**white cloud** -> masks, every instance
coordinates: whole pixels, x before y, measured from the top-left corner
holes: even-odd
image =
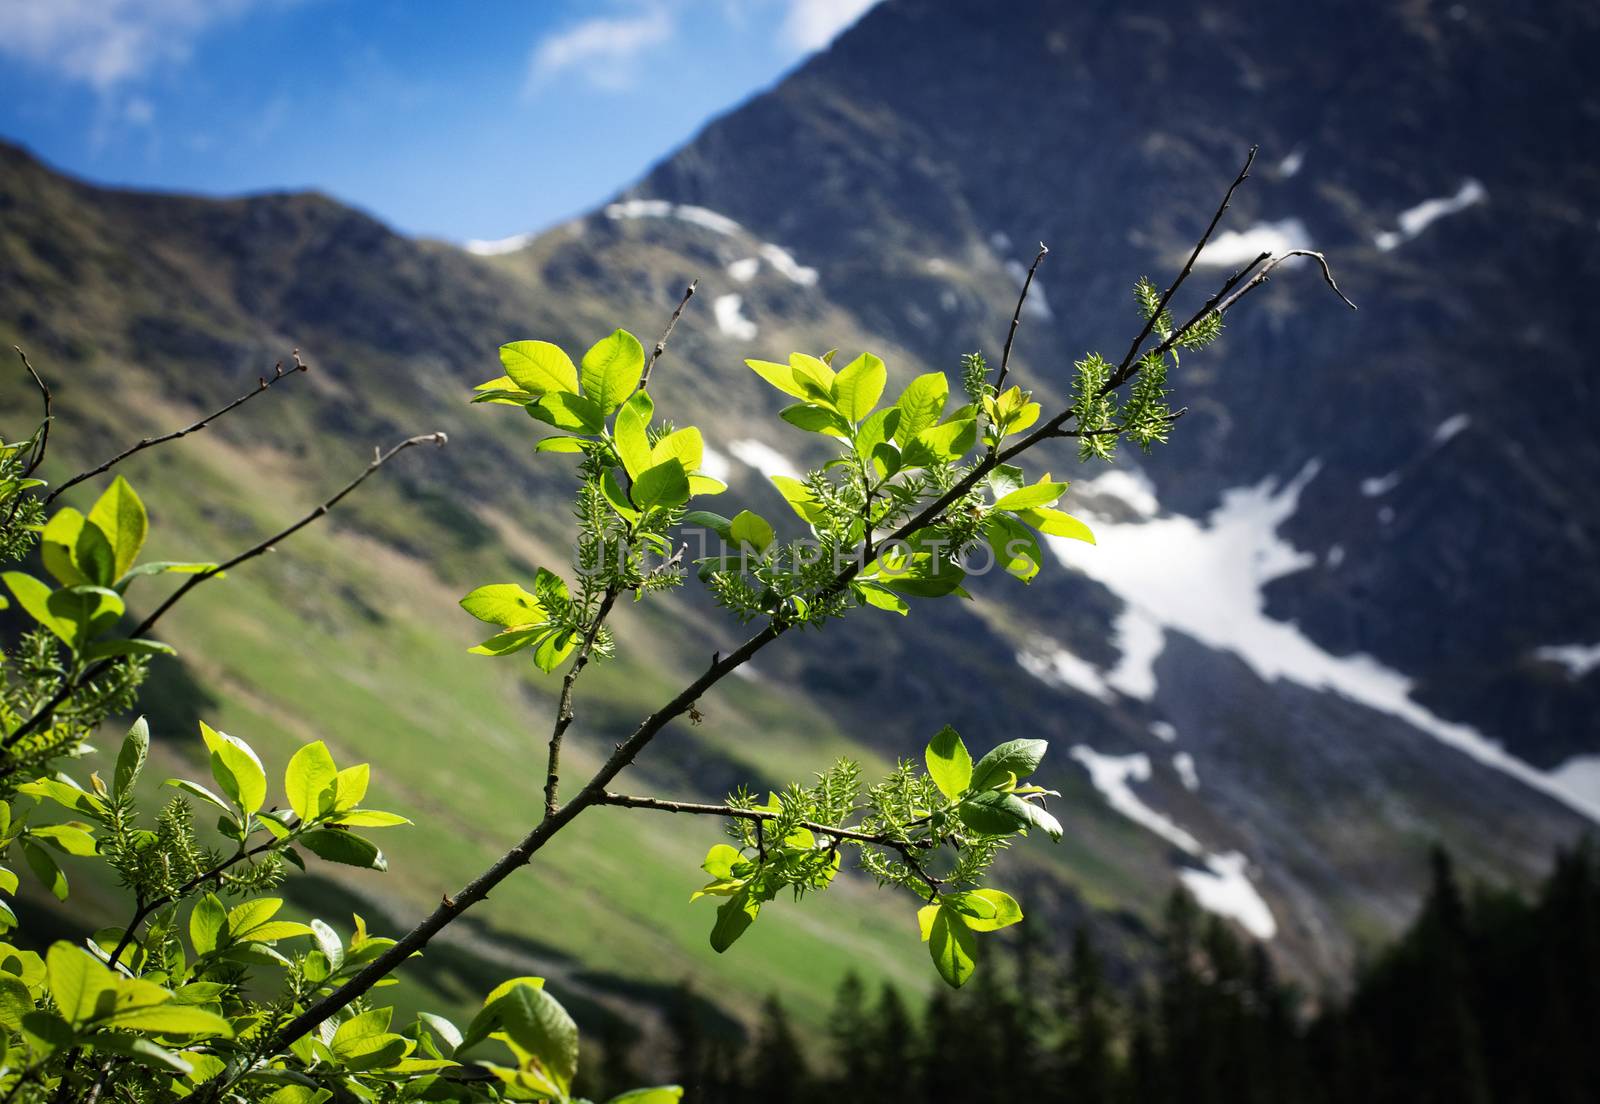
[[[1313,248],[1309,233],[1303,221],[1293,217],[1274,222],[1260,222],[1242,231],[1227,230],[1213,238],[1196,259],[1195,265],[1205,267],[1237,267],[1254,259],[1263,252],[1277,256],[1295,250],[1308,250]]]
[[[15,0],[0,5],[0,52],[103,91],[136,78],[153,69],[187,60],[195,40],[211,25],[244,12],[258,0]]]
[[[780,27],[780,37],[785,44],[799,51],[808,52],[826,47],[838,33],[858,20],[865,12],[876,4],[877,0],[789,0],[788,11]]]
[[[571,71],[595,88],[614,91],[632,87],[637,73],[636,60],[644,51],[667,40],[673,34],[673,22],[664,6],[651,6],[631,15],[592,18],[547,36],[535,45],[531,55],[525,92],[531,94],[559,75]]]

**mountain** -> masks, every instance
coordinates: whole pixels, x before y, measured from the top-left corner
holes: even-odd
[[[395,875],[325,886],[401,923],[507,841],[536,806],[537,749],[553,691],[529,672],[461,654],[472,635],[453,603],[470,586],[564,561],[562,461],[533,455],[521,417],[460,403],[505,340],[539,336],[578,350],[618,323],[648,339],[693,277],[702,284],[651,389],[670,417],[702,426],[738,500],[775,517],[783,507],[762,475],[822,458],[740,361],[836,346],[880,352],[897,382],[1001,344],[1035,240],[1051,246],[1017,340],[1016,375],[1049,405],[1063,400],[1073,359],[1094,348],[1118,356],[1135,330],[1134,279],[1175,274],[1252,142],[1263,150],[1181,304],[1190,306],[1259,248],[1322,248],[1360,312],[1348,313],[1310,267],[1288,267],[1174,376],[1186,414],[1168,447],[1089,468],[1061,449],[1030,464],[1075,480],[1068,506],[1092,522],[1100,544],[1069,549],[1029,588],[998,575],[975,581],[973,602],[926,604],[776,645],[646,758],[641,788],[694,795],[806,776],[842,752],[910,756],[946,720],[977,743],[1044,734],[1068,839],[1016,850],[1002,876],[1050,933],[1087,919],[1134,961],[1174,884],[1267,942],[1283,967],[1320,986],[1411,916],[1425,845],[1446,842],[1471,876],[1526,885],[1600,810],[1600,522],[1596,390],[1583,361],[1600,325],[1586,304],[1600,271],[1596,210],[1600,97],[1585,76],[1600,17],[1589,5],[1438,4],[1208,5],[888,0],[776,87],[732,111],[590,216],[495,247],[410,241],[323,196],[285,194],[224,201],[111,192],[62,178],[14,148],[0,151],[0,330],[61,379],[63,472],[126,438],[221,402],[297,344],[316,365],[311,376],[130,471],[171,496],[151,503],[162,538],[186,553],[234,548],[341,481],[374,443],[444,428],[451,447],[398,465],[315,534],[191,602],[167,627],[185,658],[152,679],[169,756],[181,755],[197,709],[278,753],[315,734],[374,761],[392,801],[446,827],[395,846]],[[815,1020],[847,962],[926,984],[906,905],[850,885],[836,901],[765,912],[754,941],[719,959],[703,947],[707,915],[682,903],[714,829],[605,812],[507,893],[427,976],[442,996],[461,999],[459,975],[532,960],[603,1007],[622,1008],[685,976],[739,1016],[770,988]],[[629,612],[621,658],[596,670],[575,743],[590,757],[738,631],[699,597]]]

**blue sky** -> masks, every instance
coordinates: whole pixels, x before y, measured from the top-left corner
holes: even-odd
[[[858,17],[874,0],[94,0],[2,0],[0,18],[0,133],[67,171],[105,183],[223,194],[282,188],[318,188],[363,208],[404,231],[458,240],[496,238],[544,226],[595,204],[694,133],[702,122],[772,82]]]

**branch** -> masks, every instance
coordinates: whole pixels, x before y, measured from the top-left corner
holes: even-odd
[[[1048,247],[1040,241],[1039,251],[1028,270],[1020,292],[1004,345],[1001,363],[995,385],[997,392],[1002,390],[1008,372],[1009,360],[1023,309],[1036,272],[1048,253]]]
[[[667,342],[689,301],[696,292],[698,282],[698,277],[690,282],[664,330],[656,342],[650,355],[646,362],[637,387],[642,390],[647,387],[652,369],[657,359],[664,353]]]
[[[1358,310],[1357,306],[1339,288],[1323,253],[1317,251],[1297,249],[1273,257],[1242,287],[1229,296],[1216,308],[1220,313],[1224,313],[1250,292],[1268,282],[1277,266],[1294,257],[1309,257],[1316,261],[1329,288],[1352,310]]]
[[[336,989],[317,1000],[279,1030],[268,1043],[265,1053],[278,1053],[368,991],[426,945],[439,932],[528,862],[542,847],[588,807],[620,798],[605,789],[669,723],[688,712],[707,691],[785,633],[793,623],[773,619],[728,655],[715,654],[709,666],[672,699],[646,718],[623,740],[573,799],[549,813],[518,843],[453,896],[445,895],[439,906],[391,946]],[[1070,406],[1005,449],[987,455],[952,486],[880,543],[902,540],[937,520],[949,506],[968,494],[990,471],[1043,441],[1059,435],[1076,410]],[[864,555],[848,564],[813,596],[819,599],[833,597],[849,585],[868,559]],[[237,1064],[205,1084],[196,1104],[215,1099],[245,1072]],[[1162,304],[1189,273],[1198,254],[1214,230],[1235,188],[1246,174],[1242,171]],[[1152,329],[1152,319],[1131,348],[1128,364]],[[1188,326],[1168,339],[1177,340]],[[723,816],[722,807],[710,806]],[[1243,270],[1232,282],[1243,279]]]
[[[763,823],[777,819],[781,815],[766,810],[748,809],[725,805],[672,801],[606,792],[598,800],[598,804],[629,808],[750,820],[756,822],[758,833]],[[928,886],[935,896],[939,895],[942,882],[928,874],[915,857],[914,848],[934,846],[933,840],[920,844],[899,840],[882,833],[869,833],[854,829],[800,820],[796,826],[805,828],[818,835],[870,845],[892,848],[900,853],[907,864]]]
[[[1170,301],[1192,272],[1196,261],[1215,231],[1228,207],[1236,190],[1248,177],[1259,148],[1253,145],[1249,150],[1244,165],[1228,189],[1205,231],[1197,242],[1179,275],[1163,294],[1156,308],[1130,346],[1111,379],[1119,385],[1125,380],[1137,358],[1139,350],[1152,331],[1156,321],[1166,309]]]
[[[445,434],[437,432],[405,439],[385,452],[379,452],[364,470],[343,488],[291,525],[214,568],[191,576],[166,599],[129,634],[130,638],[140,638],[153,627],[160,618],[196,587],[232,568],[273,549],[276,544],[328,513],[333,507],[397,454],[412,446],[430,443],[443,446],[447,441]],[[117,660],[104,658],[74,677],[67,679],[45,705],[0,741],[0,750],[9,750],[25,737],[49,723],[57,709],[80,687],[106,671]],[[0,777],[14,770],[14,765],[8,764],[0,772]]]
[[[157,910],[169,904],[183,899],[190,892],[211,881],[220,881],[221,876],[230,868],[240,862],[275,849],[288,842],[292,842],[292,837],[285,840],[272,839],[247,850],[242,850],[208,870],[190,879],[171,892],[139,904],[132,919],[108,959],[108,965],[115,970],[122,954],[133,941],[139,924]]]
[[[275,366],[273,376],[259,378],[257,387],[233,400],[212,413],[189,425],[157,437],[146,437],[91,470],[80,473],[52,490],[45,500],[46,505],[73,486],[101,474],[144,449],[165,443],[207,428],[210,422],[228,413],[257,395],[265,392],[275,383],[292,375],[308,371],[308,366],[300,357],[298,348],[292,354],[295,366],[285,373],[281,361]]]
[[[13,346],[23,365],[43,395],[44,415],[39,442],[23,474],[25,478],[32,475],[42,463],[46,451],[50,427],[53,417],[53,398],[51,390],[43,379],[30,363],[26,354],[19,346]]]
[[[575,684],[591,657],[596,639],[620,592],[619,585],[613,584],[607,587],[594,617],[587,628],[575,658],[564,676],[555,721],[548,744],[547,771],[544,793],[544,815],[547,819],[554,814],[559,804],[559,783],[560,757],[564,735],[575,719],[573,704]],[[641,391],[646,388],[653,366],[664,352],[669,339],[698,285],[698,278],[691,281],[657,341],[644,367],[638,386]]]

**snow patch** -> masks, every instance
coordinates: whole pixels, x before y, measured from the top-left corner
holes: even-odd
[[[715,297],[712,304],[714,318],[719,329],[723,333],[738,340],[745,341],[754,339],[758,333],[758,326],[742,313],[742,297],[736,292]]]
[[[790,253],[781,247],[771,243],[763,243],[759,248],[760,255],[779,273],[800,286],[814,286],[818,280],[818,274],[815,268],[800,265]]]
[[[720,482],[726,482],[728,477],[731,473],[731,462],[727,457],[709,446],[704,446],[699,472]]]
[[[1126,605],[1115,621],[1114,628],[1119,656],[1118,664],[1107,675],[1105,681],[1113,688],[1132,698],[1152,701],[1158,688],[1153,667],[1164,647],[1165,641],[1163,629],[1159,623],[1137,607]]]
[[[608,205],[604,210],[606,217],[613,220],[672,217],[673,206],[669,201],[646,199],[630,199]]]
[[[1248,863],[1244,855],[1237,852],[1208,856],[1205,869],[1186,868],[1179,873],[1180,879],[1202,908],[1208,911],[1234,919],[1254,937],[1261,940],[1270,940],[1277,934],[1277,926],[1272,911],[1246,875]]]
[[[1570,792],[1582,795],[1590,802],[1600,806],[1600,755],[1586,755],[1572,758],[1554,771],[1553,776],[1563,788]]]
[[[741,283],[747,282],[755,276],[759,270],[760,262],[757,257],[749,257],[734,261],[727,265],[726,272],[733,279]]]
[[[523,233],[496,240],[468,240],[463,245],[464,250],[475,255],[486,256],[503,255],[521,250],[533,241],[536,235],[532,233]]]
[[[1176,741],[1178,733],[1174,725],[1164,720],[1151,721],[1148,727],[1151,734],[1164,742],[1171,743]]]
[[[1488,192],[1477,179],[1467,178],[1453,196],[1428,199],[1400,213],[1397,218],[1398,230],[1381,232],[1373,240],[1381,251],[1390,251],[1420,235],[1428,226],[1439,219],[1462,211],[1487,200]]]
[[[1277,527],[1294,513],[1301,492],[1321,468],[1312,460],[1290,481],[1278,487],[1272,479],[1224,493],[1221,505],[1204,521],[1176,515],[1125,522],[1103,520],[1096,524],[1097,547],[1057,537],[1046,538],[1057,559],[1097,580],[1159,627],[1179,631],[1213,648],[1234,653],[1267,682],[1283,678],[1314,689],[1330,691],[1400,719],[1474,759],[1554,797],[1593,819],[1600,820],[1600,803],[1564,787],[1558,776],[1530,767],[1469,726],[1443,720],[1411,699],[1412,680],[1365,655],[1333,656],[1314,643],[1294,625],[1267,617],[1263,589],[1268,582],[1315,563],[1316,557],[1277,537]]]
[[[1342,544],[1335,544],[1328,549],[1324,561],[1327,567],[1331,569],[1336,569],[1341,566],[1345,558],[1346,552]]]
[[[767,444],[756,439],[742,439],[729,444],[729,450],[737,460],[769,477],[780,476],[798,479],[803,475],[792,461]]]
[[[1193,756],[1187,752],[1179,752],[1172,757],[1172,765],[1185,789],[1191,792],[1198,792],[1200,784],[1197,770]]]
[[[998,253],[1003,253],[1009,251],[1012,245],[1012,241],[1007,234],[1001,231],[995,231],[989,235],[988,241],[991,248]]]
[[[1130,783],[1147,781],[1152,776],[1149,758],[1141,753],[1124,756],[1103,755],[1084,745],[1077,745],[1070,754],[1087,768],[1092,785],[1103,795],[1112,808],[1201,862],[1201,868],[1186,866],[1179,871],[1179,878],[1201,907],[1216,914],[1232,918],[1259,940],[1273,939],[1278,929],[1272,911],[1247,877],[1248,860],[1239,852],[1208,854],[1196,838],[1170,818],[1148,806],[1134,792]]]
[[[1077,493],[1117,499],[1142,518],[1152,518],[1160,511],[1152,483],[1142,472],[1115,467],[1089,479],[1079,480],[1074,483]]]
[[[721,235],[730,236],[740,232],[742,228],[735,220],[704,207],[694,205],[680,204],[675,208],[675,214],[678,219],[700,227]]]
[[[1432,441],[1436,446],[1443,445],[1471,426],[1471,416],[1464,414],[1458,414],[1445,419],[1434,431]]]
[[[1293,217],[1274,222],[1261,222],[1242,231],[1227,231],[1214,237],[1196,259],[1196,266],[1217,267],[1238,267],[1253,260],[1263,252],[1278,255],[1294,250],[1307,250],[1313,248],[1309,233],[1303,221]]]
[[[1028,673],[1051,686],[1074,689],[1088,696],[1109,704],[1115,700],[1110,688],[1097,670],[1086,661],[1066,650],[1054,641],[1041,637],[1029,648],[1017,653],[1016,661]]]
[[[1394,471],[1380,477],[1364,479],[1360,485],[1360,491],[1363,496],[1371,498],[1381,497],[1394,489],[1401,482],[1401,475],[1399,471]]]
[[[1303,149],[1296,149],[1286,156],[1279,162],[1278,169],[1279,174],[1285,178],[1294,177],[1300,170],[1304,164],[1305,153]]]
[[[1565,667],[1569,675],[1574,679],[1582,679],[1600,665],[1600,644],[1586,645],[1570,644],[1538,647],[1534,653],[1536,658],[1557,663]]]

